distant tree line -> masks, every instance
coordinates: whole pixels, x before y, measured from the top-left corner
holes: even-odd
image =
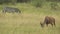
[[[26,2],[38,1],[36,0],[0,0],[0,4],[6,3],[10,3],[13,2],[11,3],[17,2],[15,3],[20,2],[20,3],[23,2],[21,3]],[[45,0],[45,1],[49,2],[47,1],[54,1],[52,2],[56,1],[60,1],[60,0]],[[43,1],[44,1],[44,0],[43,0]]]
[[[21,3],[22,2],[30,2],[32,0],[18,0],[16,1]]]
[[[6,4],[10,3],[14,5],[14,4],[19,3],[25,3],[30,2],[36,7],[40,7],[40,9],[43,5],[44,4],[46,3],[44,2],[52,2],[50,4],[51,6],[50,7],[56,10],[56,9],[58,6],[57,2],[60,2],[60,0],[0,0],[0,4]]]
[[[10,3],[13,2],[11,3],[17,2],[15,3],[19,2],[22,3],[20,2],[24,3],[22,2],[30,2],[32,0],[0,0],[0,4],[6,3]]]
[[[15,3],[17,1],[15,0],[0,0],[0,4],[2,4],[7,3],[5,4],[11,3]]]
[[[55,2],[59,2],[60,0],[47,0],[45,1]]]

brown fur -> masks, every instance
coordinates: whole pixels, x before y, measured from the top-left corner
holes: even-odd
[[[55,27],[55,18],[47,16],[46,16],[43,23],[40,23],[42,27],[43,27],[45,23],[48,27],[48,24],[51,24],[53,26],[54,25]]]

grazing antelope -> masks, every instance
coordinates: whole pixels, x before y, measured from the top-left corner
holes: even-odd
[[[40,23],[41,27],[44,27],[45,23],[48,27],[48,24],[51,24],[53,28],[53,24],[55,27],[55,18],[47,16],[46,16],[43,23]]]

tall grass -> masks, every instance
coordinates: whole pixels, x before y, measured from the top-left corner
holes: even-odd
[[[44,8],[47,6],[45,6],[42,8],[37,8],[29,4],[21,3],[23,4],[19,3],[14,6],[12,5],[7,5],[10,6],[19,8],[22,12],[22,14],[17,14],[16,12],[15,14],[9,13],[5,13],[7,14],[0,13],[0,34],[60,34],[60,25],[59,27],[60,23],[60,12],[58,11],[51,10],[48,8]],[[51,25],[47,26],[49,27],[45,26],[43,29],[40,25],[40,22],[43,22],[44,20],[45,15],[46,16],[51,16],[55,18],[56,20],[56,27],[51,27]],[[2,6],[1,5],[1,7],[2,7]],[[0,8],[0,10],[1,10],[1,9]]]

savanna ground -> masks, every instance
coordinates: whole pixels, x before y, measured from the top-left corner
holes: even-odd
[[[19,9],[23,12],[20,14],[14,13],[16,14],[8,13],[4,14],[0,12],[0,34],[60,34],[60,11],[58,10],[52,10],[47,7],[44,6],[43,8],[37,8],[28,4],[19,4],[18,2],[18,4],[14,6],[10,5],[9,6],[20,8]],[[45,16],[51,16],[55,18],[56,20],[56,27],[54,26],[53,28],[50,24],[48,27],[46,25],[43,29],[40,25],[40,22],[43,22]],[[0,10],[2,6],[3,5],[0,5]]]

